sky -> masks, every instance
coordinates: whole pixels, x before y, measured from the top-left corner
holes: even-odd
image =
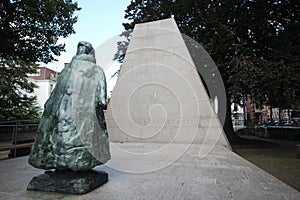
[[[55,58],[59,61],[41,65],[60,72],[64,67],[64,63],[70,63],[71,59],[76,54],[77,48],[78,41],[86,41],[91,43],[95,49],[97,64],[103,68],[106,75],[107,85],[107,92],[108,96],[111,96],[111,92],[117,80],[117,76],[113,76],[116,71],[120,69],[120,63],[112,61],[113,57],[117,50],[117,42],[121,40],[119,36],[124,29],[122,23],[127,22],[124,18],[125,10],[130,3],[130,0],[75,0],[81,8],[80,11],[75,12],[75,16],[78,16],[78,21],[73,26],[75,33],[66,38],[60,38],[58,43],[64,43],[66,52],[62,52],[60,56]]]
[[[66,52],[62,52],[61,56],[57,57],[58,62],[48,63],[46,66],[57,71],[61,71],[64,66],[64,63],[69,63],[76,53],[78,41],[86,41],[91,43],[95,49],[99,48],[102,44],[110,40],[110,45],[116,47],[115,41],[116,37],[113,41],[112,38],[117,36],[124,30],[122,23],[126,21],[124,18],[125,10],[130,3],[130,0],[77,0],[78,5],[83,9],[74,13],[78,17],[78,21],[74,25],[74,29],[76,33],[71,35],[67,38],[61,38],[58,43],[65,43],[66,47],[65,48]],[[107,68],[107,66],[100,66],[103,68]]]

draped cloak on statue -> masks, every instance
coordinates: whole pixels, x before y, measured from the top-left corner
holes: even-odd
[[[45,105],[45,108],[37,132],[36,138],[29,157],[29,164],[37,168],[46,169],[59,169],[57,170],[70,169],[76,171],[81,171],[91,169],[97,165],[103,164],[110,159],[110,155],[108,137],[103,109],[106,109],[106,82],[105,75],[101,67],[97,67],[93,48],[88,42],[80,42],[78,45],[77,55],[74,56],[71,62],[66,68],[62,70],[56,85]]]

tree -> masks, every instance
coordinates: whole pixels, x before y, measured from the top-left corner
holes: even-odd
[[[28,81],[26,75],[24,75],[25,70],[21,69],[26,67],[25,63],[22,63],[18,66],[16,66],[16,62],[11,61],[5,63],[5,67],[1,67],[0,80],[0,92],[1,90],[0,97],[0,121],[5,121],[27,119],[33,119],[38,117],[38,107],[36,103],[36,96],[32,95],[27,95],[33,92],[34,88],[36,87],[34,83]],[[36,69],[36,65],[32,67],[25,71],[33,71]]]
[[[28,83],[27,75],[36,71],[37,66],[35,63],[40,62],[47,63],[53,61],[55,56],[59,56],[61,51],[64,51],[64,45],[56,43],[60,37],[66,37],[74,32],[73,25],[77,21],[77,17],[74,16],[74,12],[80,10],[77,4],[69,0],[2,0],[0,4],[1,13],[0,14],[0,80],[1,85],[0,96],[0,108],[1,112],[0,116],[0,120],[25,119],[36,117],[37,113],[34,104],[36,97],[25,94],[33,92],[35,85],[32,83]]]
[[[174,17],[181,32],[191,37],[203,45],[216,63],[224,81],[227,97],[227,114],[224,129],[229,139],[235,137],[231,137],[233,131],[231,119],[230,105],[233,99],[239,100],[244,96],[249,95],[258,102],[265,103],[272,105],[278,105],[277,98],[281,104],[287,106],[287,102],[296,97],[299,98],[299,68],[299,3],[295,0],[276,0],[270,1],[248,0],[168,0],[161,1],[149,0],[134,0],[129,4],[125,13],[125,19],[130,21],[123,24],[126,31],[132,31],[135,23],[147,22],[172,17]],[[124,49],[125,41],[118,51],[120,61],[124,56],[125,51]]]

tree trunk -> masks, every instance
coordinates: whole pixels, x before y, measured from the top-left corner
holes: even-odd
[[[230,144],[233,144],[239,142],[241,139],[236,135],[234,131],[233,126],[231,115],[231,102],[232,101],[228,100],[227,101],[226,115],[225,122],[223,128],[224,131]]]
[[[272,110],[272,106],[270,106],[270,121],[273,122],[273,115],[272,117],[273,113]]]

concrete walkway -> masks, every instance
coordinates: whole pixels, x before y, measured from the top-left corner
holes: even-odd
[[[127,155],[120,152],[116,148],[112,148],[112,159],[107,165],[96,167],[96,170],[105,171],[109,174],[109,182],[97,189],[85,195],[74,195],[29,191],[26,190],[27,185],[33,176],[43,173],[43,170],[39,170],[32,167],[27,164],[28,157],[24,157],[13,159],[0,161],[0,173],[1,178],[0,187],[0,199],[61,199],[65,200],[96,199],[110,200],[115,199],[202,199],[208,200],[229,199],[245,200],[250,199],[260,200],[265,199],[279,200],[286,199],[292,199],[296,200],[300,199],[300,193],[279,180],[263,171],[222,146],[216,146],[208,155],[203,158],[199,158],[200,145],[193,144],[187,149],[179,159],[173,159],[172,155],[178,154],[175,149],[181,150],[185,148],[183,144],[173,144],[168,151],[162,151],[154,157],[149,156],[147,152],[154,152],[155,149],[161,149],[165,147],[165,144],[147,143],[129,143],[117,144],[112,144],[127,152],[139,152],[144,154],[143,158],[137,159],[136,154]],[[149,170],[145,173],[131,173],[123,171],[142,171]]]

